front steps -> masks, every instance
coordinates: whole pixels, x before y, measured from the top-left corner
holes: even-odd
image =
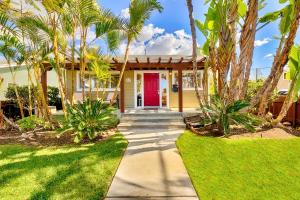
[[[118,127],[119,130],[139,128],[140,129],[176,129],[180,128],[181,129],[186,127],[186,126],[183,121],[182,114],[178,112],[158,113],[145,112],[141,113],[128,113],[122,114],[122,115],[119,126]]]

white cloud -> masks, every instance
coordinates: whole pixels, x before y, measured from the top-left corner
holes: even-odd
[[[126,19],[129,19],[130,17],[129,8],[124,8],[126,9],[122,9],[121,12],[121,16]]]
[[[270,53],[268,54],[267,54],[263,57],[266,58],[270,59],[274,57],[274,54]]]
[[[148,24],[150,25],[147,25],[143,27],[141,32],[137,39],[139,41],[147,41],[159,35],[164,33],[166,31],[163,29],[158,27],[154,27],[154,25],[152,24]]]
[[[265,38],[261,40],[255,40],[254,46],[257,47],[259,47],[264,45],[270,42],[272,39],[268,38]]]
[[[167,33],[163,28],[156,27],[152,24],[148,24],[150,25],[144,26],[142,31],[138,38],[138,40],[133,42],[130,47],[130,55],[144,55],[145,53],[148,55],[192,55],[192,40],[190,35],[186,33],[182,28],[182,30],[178,30],[172,33]],[[126,46],[125,42],[120,45],[120,53],[124,54]]]
[[[96,34],[95,31],[94,31],[89,28],[88,27],[87,36],[87,43],[89,43],[95,39],[96,38]],[[80,30],[78,29],[75,34],[75,39],[78,41],[80,41]]]

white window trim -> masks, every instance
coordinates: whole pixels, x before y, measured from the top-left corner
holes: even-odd
[[[77,92],[81,92],[82,91],[82,87],[80,87],[80,73],[81,72],[77,71],[76,76],[76,90]],[[111,92],[115,91],[115,88],[98,88],[99,91],[102,91]],[[118,71],[112,71],[109,73],[114,74],[120,74],[120,72]],[[92,90],[93,92],[97,91],[97,88],[95,87],[93,87]],[[85,91],[89,91],[91,89],[87,88],[86,87]],[[94,80],[92,80],[92,85],[94,85]],[[84,73],[88,73],[90,72],[86,72]],[[120,90],[119,88],[118,91]]]
[[[176,84],[175,83],[175,73],[178,73],[178,71],[174,71],[173,69],[172,74],[172,85]],[[196,89],[194,87],[186,88],[183,87],[182,89],[187,91],[194,90]],[[184,70],[183,69],[182,74],[189,73],[193,73],[193,70]],[[201,73],[201,77],[203,78],[203,70],[198,70],[198,73]],[[203,86],[201,83],[201,87],[198,87],[199,90],[203,90]]]

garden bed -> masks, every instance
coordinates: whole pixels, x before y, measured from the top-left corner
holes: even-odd
[[[74,144],[74,136],[70,134],[64,134],[60,136],[57,135],[59,134],[55,131],[44,131],[32,133],[29,132],[25,133],[19,133],[21,132],[2,130],[0,128],[0,145],[3,144],[20,144],[34,146],[60,146],[68,144]],[[92,141],[95,142],[103,140],[116,133],[116,129],[112,129],[105,132],[100,136],[97,137]],[[88,143],[91,141],[86,140],[81,142],[82,143]]]

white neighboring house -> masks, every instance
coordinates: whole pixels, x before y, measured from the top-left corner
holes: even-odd
[[[11,73],[8,64],[4,61],[0,61],[0,78],[1,76],[4,80],[2,85],[0,88],[0,101],[6,100],[5,96],[7,89],[10,84],[13,84]],[[21,65],[17,70],[16,77],[16,81],[17,85],[21,86],[28,85],[28,73],[27,69],[25,65]],[[48,72],[48,86],[53,86],[58,87],[57,77],[55,72],[53,70]],[[11,64],[12,67],[17,67],[16,64]],[[31,73],[33,73],[32,70]]]
[[[287,73],[287,69],[285,69],[285,70],[281,77],[280,78],[279,83],[278,81],[277,89],[280,95],[281,94],[283,95],[286,94],[290,86],[291,80],[288,79]]]

